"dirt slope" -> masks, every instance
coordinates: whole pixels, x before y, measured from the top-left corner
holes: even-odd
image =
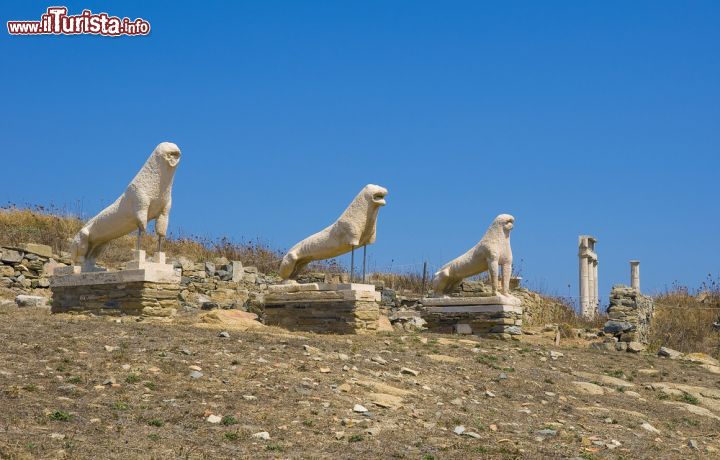
[[[3,306],[0,317],[0,458],[408,458],[412,459],[489,458],[714,458],[720,448],[720,376],[697,364],[628,353],[603,353],[582,348],[553,347],[549,344],[511,343],[437,335],[325,336],[289,333],[272,327],[249,331],[229,330],[229,337],[218,337],[218,329],[193,327],[196,317],[182,316],[172,324],[51,315],[46,310]],[[355,405],[364,406],[368,412],[354,412]],[[563,353],[553,360],[550,351]]]

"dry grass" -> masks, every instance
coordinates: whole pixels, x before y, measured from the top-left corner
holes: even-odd
[[[430,275],[423,286],[423,277],[421,273],[415,273],[410,272],[406,273],[373,273],[368,276],[368,283],[379,282],[383,282],[385,286],[400,292],[405,291],[409,292],[413,294],[421,295],[429,291]]]
[[[569,334],[570,329],[598,329],[602,328],[607,319],[606,314],[600,314],[592,318],[585,318],[576,311],[573,305],[572,299],[544,294],[537,294],[534,298],[531,321],[529,325],[538,326],[546,324],[557,324],[561,326],[561,332]]]
[[[61,208],[37,206],[30,208],[18,208],[13,205],[0,208],[0,245],[16,245],[21,243],[30,242],[49,245],[53,248],[54,252],[67,251],[69,245],[68,238],[75,234],[82,226],[81,220]]]
[[[713,327],[713,323],[717,321],[720,315],[720,285],[709,277],[694,294],[686,287],[676,284],[669,290],[655,297],[655,312],[651,330],[650,341],[652,350],[664,346],[684,352],[703,352],[720,359],[720,330]]]

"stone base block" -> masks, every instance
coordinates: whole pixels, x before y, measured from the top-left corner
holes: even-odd
[[[377,332],[379,325],[380,311],[379,307],[380,293],[375,291],[373,285],[355,284],[342,284],[310,283],[308,284],[289,284],[270,286],[269,291],[265,298],[265,323],[282,327],[291,330],[321,333],[352,334]]]
[[[371,284],[351,283],[321,283],[292,283],[272,285],[268,286],[268,292],[272,294],[279,294],[305,292],[323,292],[334,291],[345,292],[349,291],[377,293],[375,286]]]
[[[482,296],[464,297],[430,297],[421,299],[421,303],[426,307],[438,307],[461,306],[472,306],[485,305],[489,306],[498,305],[512,306],[521,307],[521,300],[513,296],[495,295],[497,296],[487,295]]]
[[[116,271],[95,271],[85,272],[79,267],[68,267],[53,276],[50,283],[52,295],[52,313],[71,312],[90,312],[95,314],[160,316],[162,317],[174,315],[179,307],[178,295],[180,290],[180,277],[170,264],[136,261],[133,268]]]
[[[472,334],[488,338],[501,339],[507,340],[522,334],[522,308],[518,302],[512,302],[516,305],[492,303],[487,299],[502,300],[506,299],[489,297],[477,298],[442,298],[422,299],[421,301],[424,306],[422,310],[422,318],[426,321],[429,332],[448,333]]]

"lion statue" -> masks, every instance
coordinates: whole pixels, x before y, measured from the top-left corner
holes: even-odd
[[[312,261],[332,258],[348,252],[357,247],[374,243],[376,238],[376,226],[379,208],[386,204],[385,198],[388,193],[387,189],[376,185],[370,184],[364,187],[338,219],[337,221],[323,230],[308,237],[293,246],[284,257],[280,265],[279,274],[284,280],[294,279],[303,268]]]
[[[498,269],[502,266],[502,285],[501,294],[509,296],[510,292],[509,285],[512,268],[512,253],[510,243],[510,232],[514,225],[514,216],[507,214],[502,214],[496,217],[478,244],[464,254],[444,265],[434,276],[432,282],[433,291],[437,294],[446,294],[456,289],[465,278],[487,271],[489,272],[493,295],[498,295]]]
[[[96,260],[108,243],[137,229],[138,233],[138,245],[142,234],[146,231],[148,222],[156,219],[155,230],[158,237],[158,250],[161,249],[162,238],[166,235],[171,204],[171,194],[174,176],[181,154],[177,144],[164,142],[157,146],[143,166],[128,186],[125,192],[113,203],[87,222],[71,241],[71,253],[74,261],[94,268]]]

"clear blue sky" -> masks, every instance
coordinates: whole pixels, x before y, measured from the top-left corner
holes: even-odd
[[[93,36],[21,37],[0,34],[2,109],[0,116],[0,203],[52,203],[93,214],[118,196],[158,142],[176,141],[184,155],[176,177],[171,232],[261,239],[281,249],[332,222],[366,182],[389,188],[388,205],[381,210],[377,243],[369,249],[372,267],[405,266],[412,270],[426,259],[434,268],[474,245],[497,213],[512,213],[517,220],[512,239],[516,261],[529,285],[564,295],[577,292],[577,235],[588,232],[599,239],[601,295],[606,298],[612,283],[629,282],[629,259],[640,258],[644,290],[657,291],[676,280],[693,286],[720,269],[720,218],[717,187],[720,162],[720,3],[712,1],[492,2],[413,1],[95,2],[63,2],[73,14],[85,9],[150,20],[153,32],[147,37],[105,38]],[[0,7],[3,20],[37,19],[52,2],[6,1]]]

